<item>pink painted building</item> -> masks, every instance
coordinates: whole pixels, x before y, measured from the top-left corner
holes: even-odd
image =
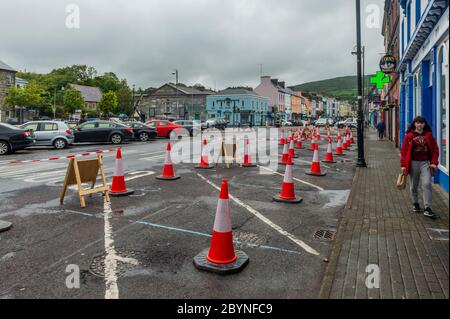
[[[282,113],[279,115],[283,116],[286,106],[285,102],[286,94],[284,86],[284,82],[279,82],[278,79],[273,79],[269,76],[261,76],[261,83],[253,90],[258,94],[269,99],[269,112],[275,113],[273,115],[274,117],[276,113]]]

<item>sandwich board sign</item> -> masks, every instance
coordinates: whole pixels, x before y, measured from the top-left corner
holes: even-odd
[[[85,209],[86,205],[84,196],[102,192],[104,195],[107,202],[110,202],[107,184],[103,167],[103,158],[99,153],[95,159],[83,160],[78,160],[75,158],[71,158],[68,165],[63,187],[60,198],[60,203],[62,206],[68,186],[76,185],[80,200],[81,207]],[[101,186],[95,187],[96,181],[100,171],[101,182]],[[90,183],[90,189],[85,189],[82,184],[85,183]]]

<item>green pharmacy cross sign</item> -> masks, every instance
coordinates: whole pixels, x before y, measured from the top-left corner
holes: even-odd
[[[385,76],[383,72],[381,71],[377,71],[376,75],[370,78],[371,85],[372,84],[376,84],[377,89],[381,89],[385,86],[383,85],[386,84],[390,82],[390,78],[389,76]]]

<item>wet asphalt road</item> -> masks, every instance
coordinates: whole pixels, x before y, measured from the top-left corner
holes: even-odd
[[[314,233],[320,229],[336,230],[340,212],[345,204],[354,174],[355,151],[351,151],[343,158],[350,161],[322,167],[328,169],[328,175],[322,178],[305,175],[313,154],[307,149],[296,151],[300,156],[294,163],[293,174],[296,179],[296,192],[305,200],[299,205],[280,204],[272,201],[272,197],[279,193],[285,167],[279,166],[278,174],[266,170],[263,175],[259,168],[224,167],[221,163],[213,170],[201,171],[195,170],[192,163],[175,164],[175,170],[182,178],[174,182],[160,181],[154,177],[162,171],[167,140],[156,140],[146,143],[130,143],[122,146],[127,187],[137,191],[130,197],[111,198],[112,213],[110,220],[113,243],[118,258],[116,271],[118,296],[124,298],[317,298],[326,265],[324,259],[330,255],[331,241],[314,239]],[[95,195],[87,199],[87,209],[80,208],[78,197],[73,189],[68,191],[64,205],[59,205],[59,196],[68,160],[41,163],[5,164],[1,162],[12,160],[42,159],[113,148],[106,144],[75,146],[61,152],[44,148],[18,152],[0,160],[0,219],[13,222],[13,229],[0,234],[0,298],[105,298],[106,287],[102,262],[105,254],[105,215],[102,195]],[[219,192],[211,184],[220,186],[222,178],[228,178],[230,194],[239,201],[231,201],[233,232],[236,248],[245,251],[251,262],[241,273],[228,276],[222,276],[197,270],[193,264],[193,257],[209,246]],[[77,265],[80,270],[80,289],[66,288],[67,265]],[[106,153],[103,157],[108,183],[113,175],[115,153]],[[316,257],[279,230],[280,228],[319,253]],[[326,142],[320,141],[321,158],[325,155]],[[193,155],[197,162],[199,152]],[[190,144],[190,140],[179,143]]]

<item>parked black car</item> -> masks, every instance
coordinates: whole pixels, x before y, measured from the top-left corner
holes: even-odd
[[[126,140],[134,140],[134,135],[133,128],[123,124],[110,121],[89,121],[91,122],[86,122],[77,127],[74,131],[75,139],[75,143],[82,142],[110,142],[114,144],[119,144]]]
[[[181,126],[186,129],[189,133],[190,136],[192,136],[196,135],[201,132],[202,128],[202,126],[200,122],[195,122],[191,120],[177,120],[179,121],[174,121],[173,123]]]
[[[29,130],[21,129],[6,123],[0,123],[0,156],[5,155],[9,153],[13,153],[14,151],[23,149],[30,146],[34,145],[35,141],[33,132]]]
[[[157,133],[156,129],[147,125],[143,123],[137,122],[124,122],[125,125],[127,125],[133,129],[135,139],[139,140],[143,142],[151,140],[156,138],[158,134]]]

